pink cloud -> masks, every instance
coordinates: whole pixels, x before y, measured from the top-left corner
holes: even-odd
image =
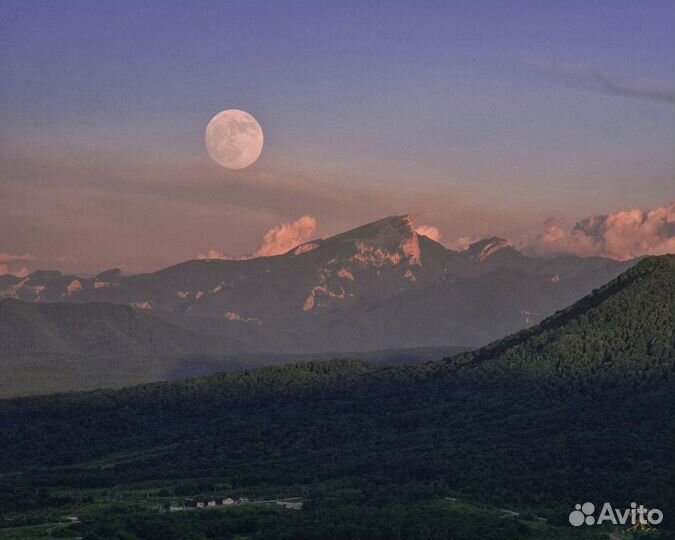
[[[18,277],[22,278],[27,276],[31,272],[28,268],[24,266],[17,270],[12,270],[9,264],[0,264],[0,276],[9,274]]]
[[[428,225],[420,225],[415,228],[415,232],[419,234],[427,237],[437,242],[440,242],[441,234],[438,228],[434,226]]]
[[[597,255],[621,260],[625,260],[644,255],[656,255],[675,252],[675,202],[649,211],[635,209],[620,211],[609,214],[589,217],[577,223],[571,230],[567,231],[556,225],[551,225],[530,244],[524,247],[527,251],[539,255],[573,254],[583,256]]]
[[[264,235],[262,244],[254,254],[256,256],[271,256],[284,253],[299,245],[312,239],[317,230],[317,220],[313,217],[306,214],[293,223],[285,223],[272,228]]]
[[[234,260],[238,260],[238,257],[231,256],[224,253],[224,252],[212,249],[205,254],[201,254],[203,253],[198,254],[198,259],[204,260],[207,259]],[[240,257],[243,258],[249,258],[247,257]]]
[[[294,222],[280,224],[268,230],[263,237],[262,243],[258,249],[251,255],[239,256],[234,256],[228,255],[220,251],[212,249],[207,254],[199,254],[198,259],[205,259],[240,260],[256,257],[279,255],[287,252],[299,245],[304,243],[312,239],[317,231],[318,225],[317,220],[313,217],[309,215],[304,215]]]
[[[25,265],[18,265],[15,263],[30,262],[37,260],[35,256],[28,254],[19,255],[2,252],[0,252],[0,275],[12,274],[18,277],[25,277],[31,272]],[[16,267],[20,266],[20,268]]]
[[[449,249],[456,251],[464,251],[468,249],[470,245],[480,240],[480,237],[472,237],[464,236],[445,246]]]
[[[20,262],[24,262],[35,261],[36,257],[32,255],[28,254],[18,255],[8,253],[0,252],[0,263],[7,264],[5,263]]]

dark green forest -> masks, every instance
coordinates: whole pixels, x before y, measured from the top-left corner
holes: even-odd
[[[577,538],[594,537],[594,529],[572,530],[566,518],[576,502],[609,502],[624,509],[633,501],[663,510],[665,521],[649,538],[672,538],[675,476],[675,256],[649,257],[612,282],[540,324],[471,353],[421,365],[381,367],[350,359],[279,366],[178,382],[0,401],[0,539],[4,528],[47,522],[66,512],[83,516],[80,523],[57,529],[63,537],[182,540],[219,538],[314,539],[444,539]],[[298,496],[304,503],[301,511],[252,504],[216,511],[170,513],[160,511],[168,502],[229,494],[259,500]],[[511,509],[520,516],[505,514],[494,509]],[[143,499],[158,502],[156,510]]]

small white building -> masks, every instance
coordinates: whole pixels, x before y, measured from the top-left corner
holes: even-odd
[[[212,500],[207,502],[207,507],[215,507],[216,505],[216,501],[214,500]]]
[[[222,505],[231,505],[235,504],[235,502],[232,498],[228,497],[222,500]]]
[[[203,508],[205,507],[205,503],[200,501],[201,502],[197,502],[196,505],[197,508]]]

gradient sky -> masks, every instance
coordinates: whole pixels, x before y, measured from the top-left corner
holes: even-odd
[[[328,2],[60,1],[0,0],[0,253],[32,255],[31,267],[91,272],[119,265],[126,271],[152,270],[215,249],[234,254],[254,252],[267,228],[309,214],[317,218],[322,236],[394,213],[416,213],[419,222],[438,226],[447,242],[462,236],[497,234],[513,238],[531,233],[550,217],[567,225],[587,216],[631,208],[655,208],[675,200],[675,2],[670,1],[570,1]],[[249,169],[229,172],[210,161],[203,144],[204,128],[214,114],[229,107],[247,110],[262,123],[266,139],[261,159]]]

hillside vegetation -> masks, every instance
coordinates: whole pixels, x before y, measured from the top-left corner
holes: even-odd
[[[671,377],[675,347],[675,256],[649,258],[575,304],[545,320],[541,324],[494,343],[475,352],[457,356],[450,361],[454,365],[463,364],[482,371],[484,375],[515,375],[551,381],[566,379],[581,387],[595,388],[604,382],[633,383],[637,385]]]

